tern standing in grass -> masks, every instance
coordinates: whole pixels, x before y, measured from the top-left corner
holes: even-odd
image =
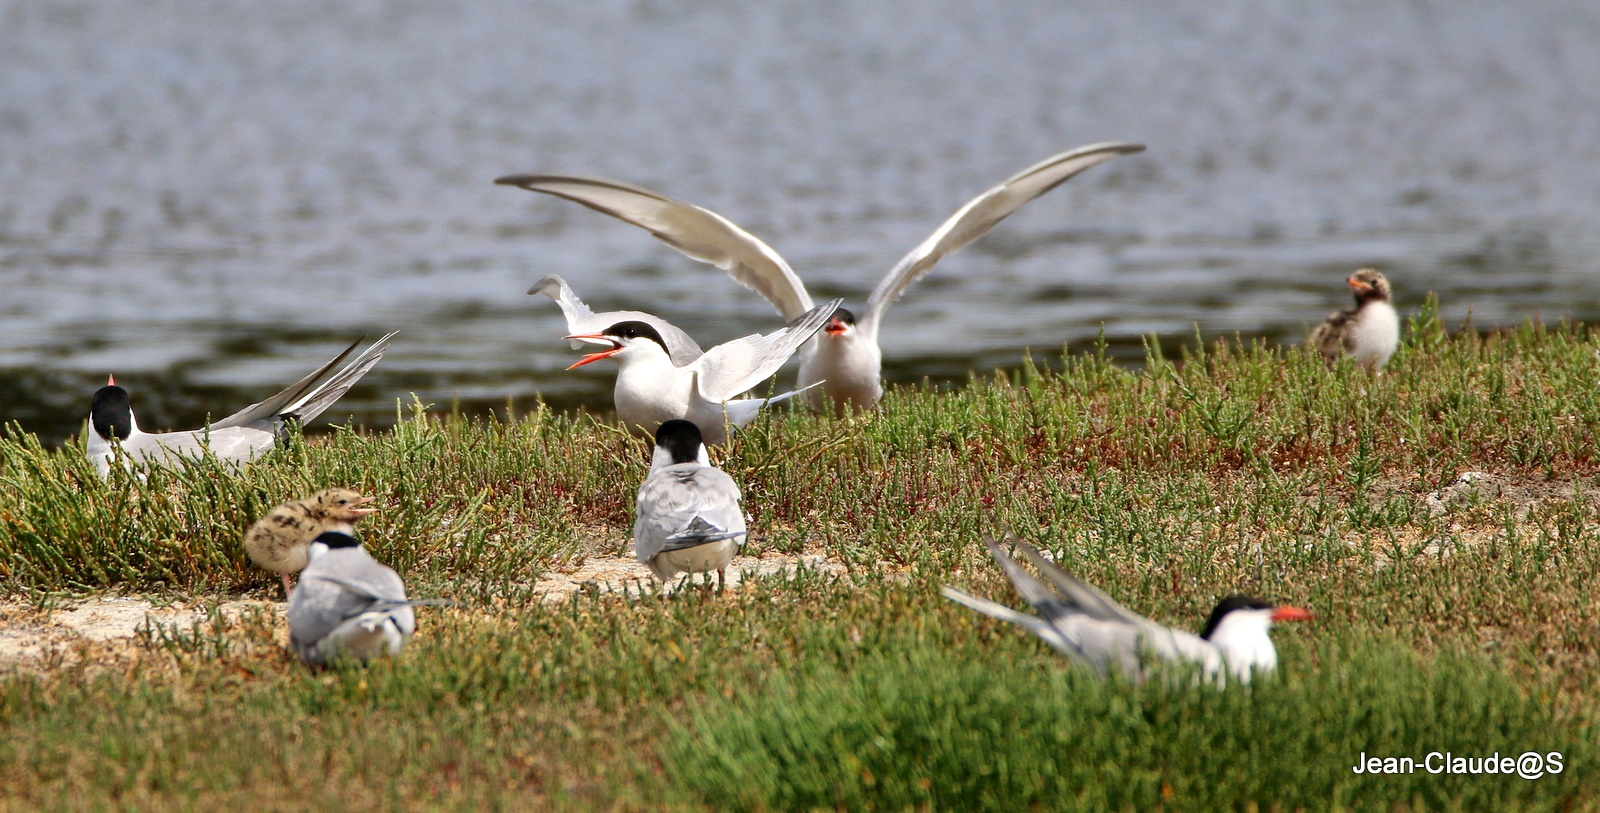
[[[635,557],[665,582],[684,574],[717,572],[721,580],[726,567],[746,538],[746,519],[741,509],[741,490],[728,474],[710,465],[698,426],[688,421],[674,420],[663,423],[657,432],[650,472],[638,491],[634,532]]]

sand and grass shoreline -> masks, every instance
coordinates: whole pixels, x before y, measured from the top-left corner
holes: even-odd
[[[629,587],[631,499],[647,463],[644,444],[590,418],[540,411],[513,421],[473,421],[410,410],[392,432],[344,431],[298,444],[234,478],[202,468],[101,483],[86,462],[13,433],[0,442],[0,646],[17,631],[44,630],[44,643],[0,666],[0,806],[9,809],[304,809],[336,795],[344,808],[605,809],[1232,809],[1250,800],[1263,809],[1591,809],[1600,793],[1593,674],[1600,659],[1600,526],[1600,335],[1580,324],[1450,335],[1424,314],[1383,376],[1325,366],[1303,351],[1221,343],[1127,372],[1094,353],[949,390],[896,389],[876,414],[844,422],[792,412],[766,417],[721,453],[721,465],[742,483],[752,516],[751,575],[734,590],[664,595]],[[1196,628],[1218,596],[1240,591],[1313,608],[1317,622],[1277,631],[1281,676],[1249,690],[1196,691],[1179,681],[1101,684],[1022,633],[940,599],[942,583],[1019,605],[978,540],[1005,526],[1127,604],[1161,621]],[[244,527],[279,500],[335,484],[376,494],[386,509],[362,527],[372,552],[404,574],[413,593],[461,599],[461,610],[423,610],[414,646],[398,661],[348,673],[309,674],[286,654],[275,580],[251,567],[238,544]],[[1564,770],[1541,777],[1353,773],[1359,754],[1421,758],[1434,749],[1465,755],[1561,751]],[[121,634],[96,638],[80,629],[96,611],[119,612]]]

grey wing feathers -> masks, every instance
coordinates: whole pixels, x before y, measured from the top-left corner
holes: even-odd
[[[684,255],[727,271],[735,280],[766,298],[785,319],[792,319],[814,306],[802,283],[778,253],[758,238],[716,213],[639,186],[614,181],[578,176],[546,175],[514,175],[495,179],[497,184],[510,185],[567,199],[641,228]]]
[[[1117,156],[1143,151],[1143,145],[1105,141],[1055,155],[1027,168],[968,202],[898,263],[873,291],[858,324],[864,335],[875,339],[883,312],[915,281],[932,269],[940,260],[981,236],[1022,206],[1085,170]]]
[[[1354,327],[1358,311],[1353,310],[1332,313],[1311,332],[1308,341],[1328,362],[1337,361],[1342,355],[1350,350],[1353,341]]]
[[[273,396],[210,425],[212,430],[234,427],[249,427],[272,432],[279,418],[292,417],[304,422],[312,421],[341,397],[380,360],[389,342],[397,333],[391,332],[378,340],[347,365],[335,373],[333,369],[360,344],[360,339],[322,367]]]
[[[358,615],[391,606],[402,633],[410,635],[415,629],[414,616],[409,609],[403,582],[393,570],[371,558],[363,549],[341,549],[324,553],[307,566],[290,598],[288,616],[292,639],[308,645],[324,638],[343,622]]]
[[[647,562],[662,552],[687,548],[745,535],[746,524],[740,503],[742,496],[737,485],[729,475],[715,468],[688,463],[668,466],[651,473],[639,489],[635,527],[635,553],[641,562]]]
[[[702,350],[692,338],[678,327],[655,315],[633,311],[619,311],[595,313],[573,292],[565,280],[557,275],[548,275],[527,292],[543,295],[556,302],[563,312],[569,334],[596,333],[622,321],[642,321],[654,327],[667,345],[670,358],[675,366],[681,367],[693,362],[702,355]],[[582,343],[575,340],[571,343],[574,349],[581,347]]]
[[[813,308],[780,329],[764,335],[753,335],[730,341],[712,348],[694,365],[697,369],[696,384],[701,398],[712,403],[724,402],[746,391],[773,374],[808,340],[824,325],[843,300],[836,299]]]

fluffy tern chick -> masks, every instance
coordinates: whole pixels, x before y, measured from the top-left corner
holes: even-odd
[[[1389,283],[1383,274],[1373,269],[1367,268],[1356,271],[1347,280],[1347,284],[1353,289],[1356,307],[1351,310],[1331,314],[1311,332],[1308,341],[1328,362],[1333,363],[1346,356],[1370,370],[1380,370],[1397,348],[1399,335],[1399,317],[1391,302],[1391,291]]]
[[[281,575],[286,597],[291,590],[290,574],[301,571],[307,564],[309,547],[318,536],[327,531],[335,531],[348,535],[354,535],[353,524],[363,517],[376,512],[377,508],[363,507],[375,499],[348,489],[334,488],[321,491],[309,497],[280,505],[256,522],[246,533],[243,544],[252,561],[263,568]]]

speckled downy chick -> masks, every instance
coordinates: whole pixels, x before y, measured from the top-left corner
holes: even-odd
[[[307,498],[280,505],[254,524],[244,536],[244,548],[257,565],[281,575],[286,596],[291,588],[289,574],[301,571],[307,566],[309,546],[320,534],[331,531],[353,536],[355,522],[363,517],[376,512],[377,508],[362,507],[375,499],[349,489],[335,488],[319,492]]]
[[[1399,317],[1390,301],[1391,291],[1389,283],[1382,272],[1365,267],[1355,272],[1346,281],[1354,292],[1356,308],[1332,314],[1312,331],[1308,341],[1330,363],[1337,362],[1341,357],[1348,356],[1358,364],[1372,370],[1380,370],[1397,348],[1399,335]]]

